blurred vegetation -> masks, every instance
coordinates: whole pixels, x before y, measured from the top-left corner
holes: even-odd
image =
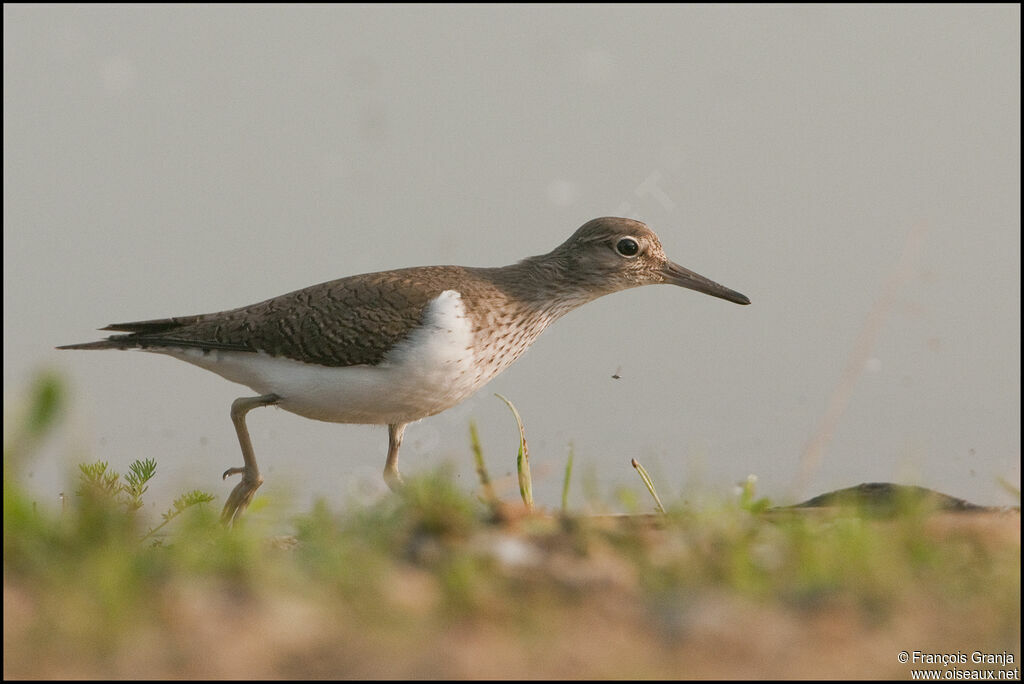
[[[20,470],[63,413],[64,386],[54,375],[42,375],[4,436],[4,678],[317,677],[570,677],[721,677],[908,676],[896,659],[898,650],[1015,652],[1020,653],[1020,569],[1019,512],[1010,512],[993,528],[941,523],[944,519],[918,499],[880,515],[854,500],[814,511],[770,508],[748,477],[734,499],[697,509],[668,504],[665,513],[584,517],[559,506],[551,513],[457,489],[445,469],[409,480],[403,493],[367,506],[336,509],[323,500],[294,521],[294,536],[270,536],[268,521],[253,513],[231,531],[220,525],[212,495],[192,491],[177,497],[157,525],[141,516],[143,498],[159,467],[150,459],[135,461],[123,477],[101,461],[81,465],[75,494],[60,512],[37,507],[20,484]],[[487,478],[483,452],[474,430],[472,446],[482,478]],[[527,460],[524,433],[518,460]]]

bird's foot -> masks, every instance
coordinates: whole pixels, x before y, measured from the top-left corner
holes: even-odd
[[[385,469],[384,474],[384,478],[386,483],[393,493],[401,493],[405,485],[404,481],[399,471],[396,468],[392,470]]]
[[[242,474],[242,479],[231,492],[222,510],[221,521],[226,525],[231,526],[238,520],[242,513],[249,505],[256,491],[263,484],[263,478],[258,472],[252,473],[241,467],[230,468],[224,472],[223,479],[236,474]]]

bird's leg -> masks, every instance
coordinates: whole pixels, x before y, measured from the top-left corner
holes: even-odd
[[[280,400],[276,393],[253,397],[244,397],[236,399],[231,405],[231,417],[235,427],[244,459],[244,466],[230,468],[224,472],[222,479],[241,473],[242,479],[231,492],[222,511],[221,520],[226,525],[233,524],[249,504],[255,492],[263,482],[256,462],[250,437],[245,421],[246,414],[253,408],[275,404]]]
[[[392,491],[398,492],[404,484],[397,465],[399,449],[401,445],[406,423],[400,424],[388,424],[389,436],[389,445],[387,458],[383,474],[385,480]]]

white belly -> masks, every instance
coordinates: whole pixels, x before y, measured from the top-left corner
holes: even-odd
[[[342,423],[387,424],[412,422],[450,408],[472,394],[494,376],[478,372],[474,362],[472,325],[458,292],[448,289],[428,306],[423,325],[390,352],[384,362],[377,366],[327,367],[259,353],[190,349],[150,349],[194,364],[249,387],[259,394],[277,394],[280,408],[313,419]]]

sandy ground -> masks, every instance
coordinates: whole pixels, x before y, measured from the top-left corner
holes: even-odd
[[[44,631],[35,617],[39,601],[30,588],[4,578],[4,678],[716,678],[909,678],[913,664],[900,663],[900,652],[1009,654],[1013,664],[959,664],[957,669],[1008,670],[1020,667],[1019,569],[1020,511],[937,512],[926,521],[926,535],[942,543],[975,545],[982,559],[991,551],[1016,548],[1017,595],[1005,597],[1008,609],[993,615],[990,601],[975,605],[968,596],[934,597],[908,585],[898,604],[872,608],[856,595],[839,594],[801,604],[766,597],[754,598],[710,586],[686,595],[641,591],[642,570],[611,553],[598,551],[582,558],[551,542],[536,544],[514,524],[486,528],[468,542],[493,551],[517,595],[489,595],[487,586],[476,591],[473,610],[446,614],[436,577],[412,564],[395,564],[382,580],[383,592],[357,607],[318,594],[315,586],[308,592],[240,591],[221,581],[170,581],[152,595],[152,611],[113,643],[67,643]],[[654,525],[642,533],[652,549],[659,549],[659,530]],[[69,605],[68,620],[82,619]]]

